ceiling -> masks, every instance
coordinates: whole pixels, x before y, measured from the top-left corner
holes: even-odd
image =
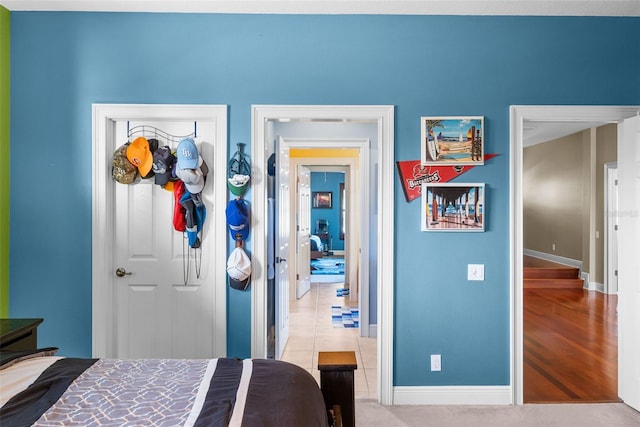
[[[608,122],[588,122],[584,121],[580,122],[546,121],[525,121],[523,128],[523,147],[526,147],[541,143],[547,142],[570,135],[588,129],[601,126]]]
[[[12,11],[88,11],[224,13],[305,14],[386,14],[409,15],[516,15],[541,16],[640,16],[640,0],[430,0],[229,0],[202,0],[194,1],[172,0],[0,0],[0,5]],[[526,122],[524,128],[524,147],[566,136],[604,123],[568,122]]]
[[[218,13],[267,13],[290,14],[390,14],[413,15],[529,15],[552,16],[640,16],[640,0],[436,0],[201,0],[195,1],[173,0],[0,0],[0,5],[12,11],[113,11],[136,12],[187,12]]]

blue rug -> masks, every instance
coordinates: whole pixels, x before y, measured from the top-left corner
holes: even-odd
[[[334,327],[355,328],[359,327],[359,308],[343,307],[336,305],[331,306],[332,312],[332,323]]]
[[[329,274],[333,275],[344,274],[344,260],[340,258],[322,258],[318,259],[311,260],[311,274]]]
[[[347,296],[350,294],[350,290],[345,288],[340,288],[336,289],[336,296],[338,297]]]

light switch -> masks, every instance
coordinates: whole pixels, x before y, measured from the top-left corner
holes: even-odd
[[[483,281],[484,279],[484,264],[468,264],[468,280],[473,281]]]

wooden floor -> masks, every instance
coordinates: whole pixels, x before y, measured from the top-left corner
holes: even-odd
[[[617,296],[579,289],[557,288],[525,288],[523,292],[524,350],[523,348],[524,403],[541,403],[618,402],[617,359]]]

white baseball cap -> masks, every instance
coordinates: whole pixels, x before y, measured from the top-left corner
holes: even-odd
[[[229,278],[229,283],[232,288],[240,290],[245,290],[248,285],[251,272],[251,262],[247,254],[241,246],[237,246],[231,253],[227,262],[227,271]]]

